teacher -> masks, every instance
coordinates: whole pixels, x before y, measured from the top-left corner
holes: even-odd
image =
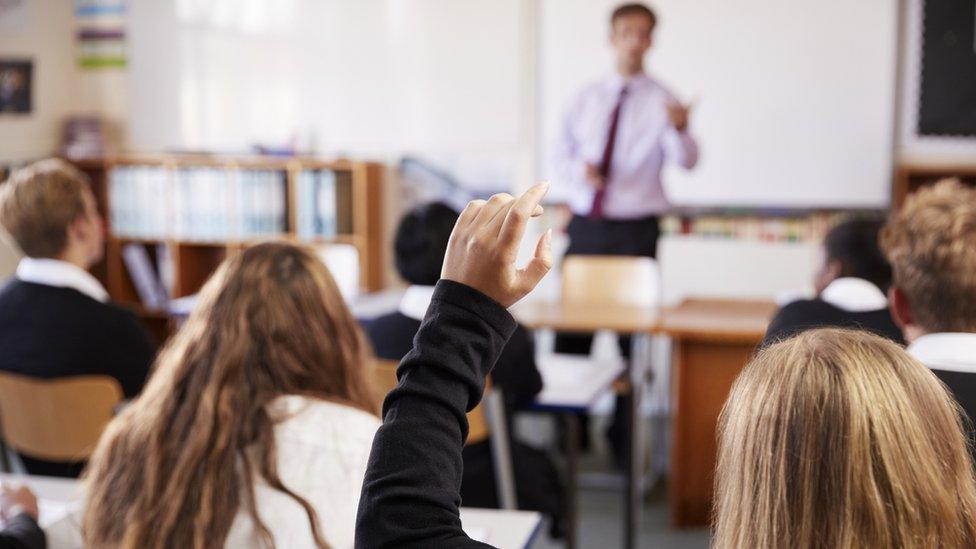
[[[610,42],[616,54],[616,73],[584,87],[568,110],[556,150],[555,165],[558,183],[571,189],[570,205],[574,215],[568,227],[570,242],[566,255],[622,255],[655,257],[659,232],[659,218],[670,206],[663,188],[661,174],[665,162],[674,162],[687,169],[693,168],[698,161],[698,146],[689,132],[690,106],[683,104],[654,78],[645,72],[644,58],[651,46],[657,19],[653,11],[643,4],[633,3],[615,8],[610,20]]]

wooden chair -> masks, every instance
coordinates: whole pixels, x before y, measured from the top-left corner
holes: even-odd
[[[5,442],[18,452],[30,457],[49,461],[72,462],[84,461],[89,457],[105,427],[115,414],[116,407],[123,401],[123,392],[117,380],[103,375],[80,376],[58,379],[40,379],[0,372],[0,424]]]
[[[517,509],[517,502],[511,451],[507,430],[507,420],[505,415],[504,400],[500,391],[493,387],[490,378],[487,381],[482,401],[467,414],[469,429],[468,437],[465,444],[470,445],[490,439],[491,443],[492,460],[500,506],[504,509]],[[382,403],[383,398],[397,385],[396,370],[399,363],[395,361],[375,359],[373,363],[373,383],[378,402]]]
[[[582,256],[575,255],[564,258],[562,270],[562,299],[564,303],[577,303],[581,304],[598,303],[602,305],[624,305],[646,307],[653,307],[659,303],[661,293],[659,271],[655,260],[645,257],[609,256]]]

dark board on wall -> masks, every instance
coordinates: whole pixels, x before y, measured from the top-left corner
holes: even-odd
[[[918,113],[918,134],[925,136],[945,136],[976,137],[976,0],[924,0],[924,9],[921,74]]]

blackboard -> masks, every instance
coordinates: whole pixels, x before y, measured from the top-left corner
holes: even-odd
[[[923,32],[917,130],[920,136],[943,136],[976,137],[976,0],[925,0],[923,11]]]

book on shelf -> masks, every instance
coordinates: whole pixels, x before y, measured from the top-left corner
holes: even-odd
[[[110,171],[109,215],[114,235],[124,238],[199,241],[237,240],[282,234],[287,231],[286,180],[284,171],[261,169],[234,169],[214,167],[190,167],[171,170],[163,166],[117,166]]]
[[[326,239],[333,238],[339,235],[352,233],[351,211],[352,207],[352,199],[351,182],[332,171],[324,170],[303,170],[298,177],[297,190],[296,234],[303,239],[309,240],[319,238]]]
[[[161,280],[153,269],[151,259],[144,245],[131,243],[124,246],[122,250],[122,256],[136,290],[143,305],[149,310],[157,311],[166,307],[169,298]]]

